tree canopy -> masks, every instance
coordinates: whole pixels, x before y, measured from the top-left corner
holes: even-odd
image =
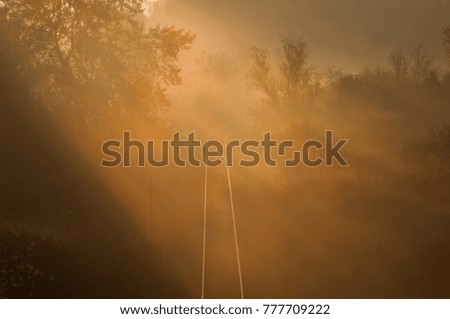
[[[299,37],[289,35],[280,37],[281,47],[281,53],[277,60],[277,69],[273,68],[270,62],[270,51],[264,48],[253,48],[252,55],[252,64],[249,75],[250,85],[261,92],[266,96],[266,104],[280,111],[291,111],[301,105],[305,97],[312,91],[314,84],[312,68],[309,64],[308,59],[308,50],[307,43]]]
[[[145,0],[4,0],[0,10],[0,20],[2,31],[8,34],[9,46],[16,49],[2,52],[3,58],[7,58],[17,72],[32,81],[35,92],[52,108],[58,107],[70,112],[85,112],[94,118],[106,110],[110,113],[121,111],[130,107],[138,107],[150,114],[159,108],[169,105],[164,93],[167,86],[181,84],[180,69],[176,62],[180,52],[189,48],[194,39],[193,35],[187,31],[170,26],[155,25],[145,28],[143,20]]]

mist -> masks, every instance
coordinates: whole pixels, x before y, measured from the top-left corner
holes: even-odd
[[[44,0],[28,5],[22,0],[4,0],[0,6],[1,68],[0,96],[3,109],[0,118],[2,156],[0,162],[0,215],[1,297],[81,298],[447,298],[449,282],[450,172],[450,2],[444,1],[244,1],[162,0],[149,3],[141,1],[62,1],[58,4]],[[172,162],[166,167],[139,166],[139,146],[132,150],[131,166],[103,167],[105,141],[120,141],[127,131],[135,141],[154,141],[156,158],[161,158],[160,142],[194,132],[201,141],[261,140],[268,131],[278,141],[290,141],[299,146],[309,140],[322,141],[329,129],[337,140],[348,140],[342,151],[349,165],[324,165],[317,167],[276,165],[239,166],[242,154],[236,156],[232,166],[206,167],[179,167]],[[292,150],[285,154],[271,154],[275,160],[292,155]],[[310,154],[312,159],[321,156],[320,149]]]

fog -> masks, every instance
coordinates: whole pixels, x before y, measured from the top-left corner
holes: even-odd
[[[145,12],[143,2],[123,1],[39,1],[29,5],[23,0],[3,1],[1,6],[1,115],[0,208],[1,297],[202,298],[448,298],[450,205],[448,200],[450,147],[450,3],[446,1],[235,1],[169,0],[153,1]],[[350,165],[323,165],[316,167],[260,164],[252,168],[238,165],[243,155],[236,155],[232,167],[178,167],[173,162],[166,167],[138,167],[138,148],[133,148],[132,166],[102,167],[104,142],[121,139],[126,131],[137,141],[153,140],[158,145],[180,131],[183,137],[193,131],[201,141],[261,140],[269,130],[277,141],[290,140],[297,146],[312,139],[324,142],[326,130],[333,130],[334,140],[349,140],[341,152]],[[323,156],[322,149],[311,153],[311,158]],[[272,154],[278,161],[284,156]]]
[[[305,0],[291,1],[287,0],[275,1],[215,1],[189,0],[187,1],[163,1],[162,9],[156,9],[154,19],[166,23],[185,26],[199,35],[196,44],[221,48],[244,48],[250,45],[261,44],[275,48],[280,34],[294,33],[300,35],[307,41],[312,54],[311,61],[321,67],[333,66],[350,72],[356,72],[367,64],[379,63],[381,58],[389,54],[393,47],[407,47],[423,42],[435,52],[440,64],[445,64],[445,57],[443,53],[442,30],[450,18],[450,2],[437,0],[393,1],[313,1]]]

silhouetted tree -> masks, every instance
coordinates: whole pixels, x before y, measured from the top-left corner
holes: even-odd
[[[408,76],[409,66],[410,68],[410,60],[407,54],[401,49],[396,49],[391,53],[390,58],[390,67],[391,67],[395,77],[397,83],[401,83],[406,81]]]
[[[252,50],[252,56],[253,64],[250,71],[249,75],[250,81],[250,86],[260,91],[265,94],[268,99],[270,104],[275,107],[278,107],[279,102],[278,89],[278,84],[271,74],[271,69],[270,64],[268,60],[270,54],[268,50],[262,48],[254,47]]]
[[[284,36],[281,38],[282,46],[282,54],[280,63],[281,83],[281,89],[285,97],[286,97],[291,101],[296,101],[299,96],[306,90],[310,79],[310,70],[307,63],[308,51],[306,42],[300,38],[296,38],[292,36]]]
[[[18,70],[28,76],[32,74],[35,81],[35,89],[50,106],[65,106],[66,110],[75,110],[95,114],[97,110],[117,111],[127,106],[140,106],[148,112],[168,104],[164,92],[166,86],[180,84],[180,69],[176,64],[179,52],[189,47],[195,37],[188,32],[170,27],[155,26],[145,29],[138,19],[144,10],[144,0],[37,0],[33,1],[19,0],[5,0],[0,10],[0,18],[9,26],[9,31],[22,47],[27,48],[29,54],[27,60],[15,59]]]
[[[269,105],[279,110],[292,110],[300,106],[302,97],[306,95],[313,87],[312,74],[312,70],[308,63],[308,51],[306,42],[300,38],[292,36],[281,36],[281,55],[278,62],[278,70],[273,70],[269,61],[270,54],[269,50],[262,48],[253,48],[252,53],[252,59],[253,63],[249,73],[250,85],[264,94]]]
[[[411,73],[412,81],[414,85],[418,86],[422,85],[424,81],[432,70],[432,66],[434,58],[430,53],[428,48],[426,48],[423,44],[419,44],[411,49],[411,60],[410,69]]]

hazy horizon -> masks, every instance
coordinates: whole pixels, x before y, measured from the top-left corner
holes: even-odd
[[[150,19],[151,23],[160,22],[187,28],[198,35],[194,48],[204,46],[216,50],[247,47],[256,44],[276,48],[280,34],[293,34],[303,37],[308,44],[312,63],[322,68],[332,67],[341,69],[345,72],[353,72],[359,70],[364,66],[374,64],[386,65],[388,57],[393,48],[402,48],[407,49],[418,44],[422,44],[430,48],[437,59],[435,64],[448,69],[449,64],[444,52],[442,31],[450,19],[450,1],[444,0],[377,0],[364,1],[346,0],[342,1],[322,0],[317,1],[305,0],[283,0],[274,2],[269,0],[230,1],[186,0],[159,0],[159,7]],[[205,23],[209,28],[204,28]]]

